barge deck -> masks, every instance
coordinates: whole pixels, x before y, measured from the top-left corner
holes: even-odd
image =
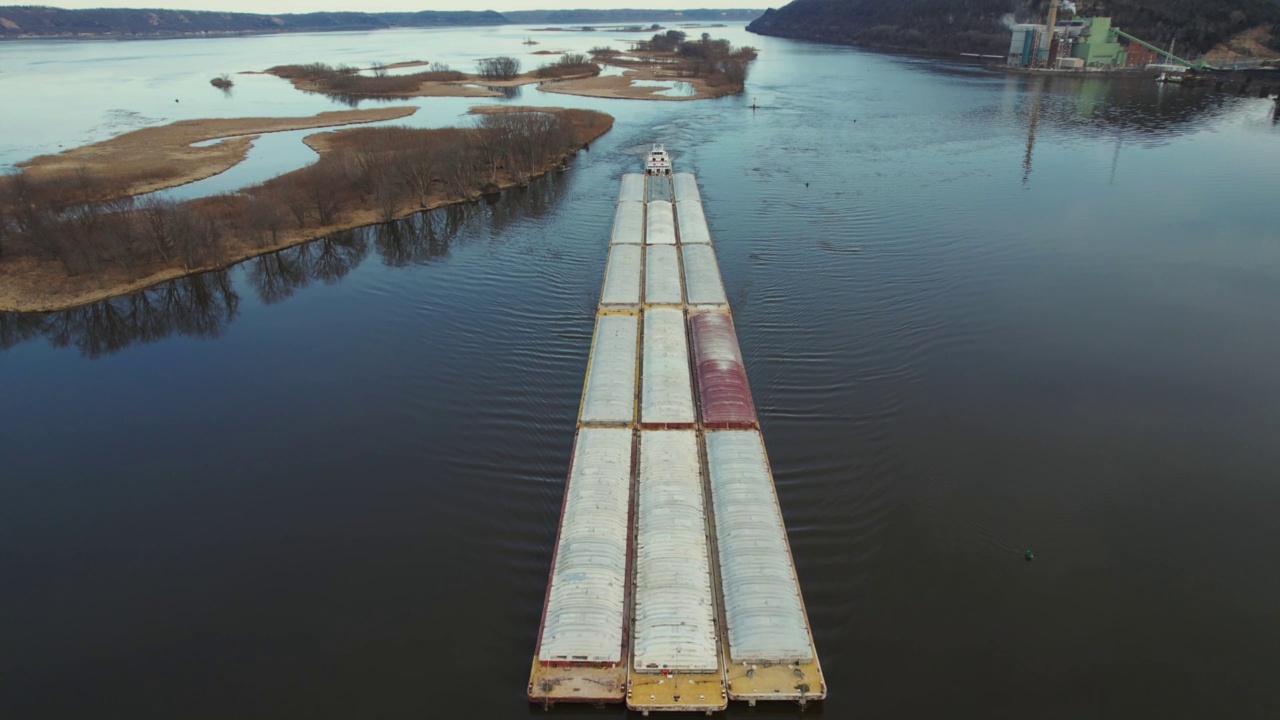
[[[631,710],[715,712],[731,702],[790,701],[801,705],[825,698],[827,691],[809,625],[768,459],[695,176],[669,173],[623,175],[580,409],[565,498],[528,690],[529,701],[548,707],[558,703],[625,703]]]

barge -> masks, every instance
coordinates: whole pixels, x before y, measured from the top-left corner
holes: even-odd
[[[735,702],[788,701],[802,705],[825,698],[827,691],[810,628],[753,399],[695,177],[673,171],[663,146],[654,145],[644,164],[645,173],[622,176],[554,554],[527,691],[529,701],[548,707],[560,703],[623,704],[646,715],[659,711],[716,712]]]

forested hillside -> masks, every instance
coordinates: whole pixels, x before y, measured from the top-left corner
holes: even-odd
[[[97,9],[75,10],[36,6],[0,6],[0,39],[48,37],[159,37],[379,29],[393,27],[420,27],[530,23],[567,25],[593,23],[711,22],[751,20],[761,15],[762,10],[734,9],[649,10],[639,9],[613,10],[548,10],[518,11],[505,15],[492,11],[422,12],[322,12],[278,15],[151,9]]]
[[[389,13],[327,12],[275,15],[151,9],[97,9],[75,10],[35,6],[0,6],[0,38],[106,36],[145,37],[379,29],[398,26],[494,25],[508,22],[503,16],[493,11],[439,12],[434,11]]]
[[[1003,54],[1008,50],[1010,36],[1005,24],[1006,15],[1018,22],[1042,21],[1048,5],[1042,0],[796,0],[778,10],[770,9],[747,29],[760,34],[837,43],[941,53],[969,52]],[[1195,56],[1243,31],[1262,26],[1271,33],[1267,46],[1280,50],[1280,4],[1271,0],[1082,0],[1077,3],[1081,16],[1111,16],[1117,28],[1163,47],[1175,39],[1178,49]]]
[[[596,9],[575,9],[571,10],[544,10],[506,11],[502,13],[511,23],[524,24],[568,25],[617,23],[621,24],[663,22],[716,22],[753,20],[764,13],[759,9],[704,9],[670,10],[621,9],[614,10]]]

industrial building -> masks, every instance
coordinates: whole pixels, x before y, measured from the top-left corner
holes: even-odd
[[[1122,35],[1111,23],[1111,18],[1077,18],[1056,23],[1053,38],[1046,38],[1046,24],[1021,24],[1013,27],[1008,62],[1009,66],[1065,69],[1102,68],[1118,68],[1128,65],[1127,45],[1121,42]]]

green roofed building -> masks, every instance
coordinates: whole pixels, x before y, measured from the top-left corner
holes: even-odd
[[[1080,18],[1077,22],[1083,21],[1084,25],[1072,48],[1071,56],[1083,60],[1085,67],[1125,66],[1127,60],[1127,53],[1124,46],[1120,44],[1118,32],[1111,25],[1111,18]]]

